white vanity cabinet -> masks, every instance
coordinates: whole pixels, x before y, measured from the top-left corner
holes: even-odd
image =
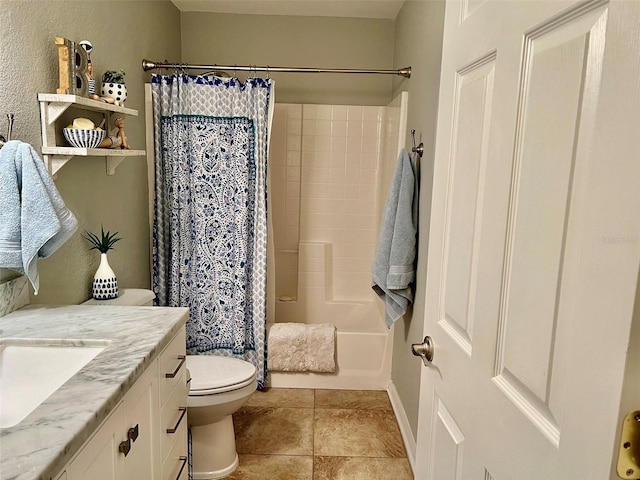
[[[56,480],[126,480],[187,479],[187,434],[186,405],[188,392],[186,384],[185,350],[185,334],[183,328],[172,340],[135,383],[108,417],[68,464]]]
[[[187,402],[188,392],[185,348],[186,344],[185,330],[183,329],[164,350],[158,360],[160,411],[160,423],[159,446],[161,465],[161,474],[159,478],[163,480],[187,480],[188,476],[187,459]]]

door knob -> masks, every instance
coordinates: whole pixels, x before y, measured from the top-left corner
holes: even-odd
[[[430,366],[434,356],[434,347],[433,342],[430,336],[425,336],[423,343],[417,344],[412,344],[411,349],[413,355],[421,357],[423,361],[425,366]]]

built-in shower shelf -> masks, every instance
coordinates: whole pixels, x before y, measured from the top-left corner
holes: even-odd
[[[58,145],[58,141],[64,141],[61,134],[63,125],[58,125],[61,115],[71,107],[77,109],[101,113],[107,126],[111,125],[112,114],[117,114],[133,116],[138,116],[138,110],[106,103],[75,95],[42,93],[37,95],[40,105],[42,140],[42,153],[49,172],[54,176],[73,156],[94,157],[104,157],[106,161],[106,175],[114,175],[117,167],[128,157],[146,155],[146,150],[135,150],[96,148],[92,149]]]

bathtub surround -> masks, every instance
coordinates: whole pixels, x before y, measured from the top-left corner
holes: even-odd
[[[33,287],[36,296],[39,288],[38,258],[48,258],[72,236],[77,228],[78,223],[73,213],[67,208],[42,160],[30,144],[15,140],[6,143],[0,150],[0,204],[2,208],[0,212],[0,267],[11,269],[27,276]]]
[[[387,389],[389,380],[392,334],[385,327],[379,300],[371,288],[371,270],[384,198],[399,154],[401,125],[406,114],[406,95],[402,94],[386,106],[318,105],[276,104],[270,158],[271,192],[270,199],[274,229],[276,292],[276,322],[331,323],[337,326],[337,370],[335,374],[289,373],[276,372],[270,377],[272,386],[285,387],[360,389]]]
[[[417,157],[411,158],[407,150],[403,149],[401,153],[386,203],[375,257],[372,269],[373,289],[381,298],[385,305],[385,321],[388,328],[406,313],[408,305],[413,301],[413,285],[415,281],[415,269],[418,207],[418,192]]]
[[[267,226],[267,158],[274,84],[270,79],[250,78],[243,83],[237,78],[222,79],[218,77],[177,75],[152,75],[154,126],[155,178],[153,282],[156,304],[170,306],[189,306],[191,318],[187,324],[187,352],[193,354],[232,356],[248,361],[256,367],[259,389],[266,382],[266,300]]]

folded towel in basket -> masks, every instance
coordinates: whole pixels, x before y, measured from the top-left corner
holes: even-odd
[[[0,151],[0,267],[14,270],[27,276],[32,284],[37,295],[39,287],[39,278],[37,268],[37,260],[52,255],[77,229],[77,221],[72,212],[68,210],[44,164],[31,145],[18,141],[8,141]]]
[[[335,360],[335,349],[336,329],[333,324],[276,323],[269,328],[268,343],[268,366],[270,371],[297,372],[313,372],[330,373],[335,372],[336,367]]]

